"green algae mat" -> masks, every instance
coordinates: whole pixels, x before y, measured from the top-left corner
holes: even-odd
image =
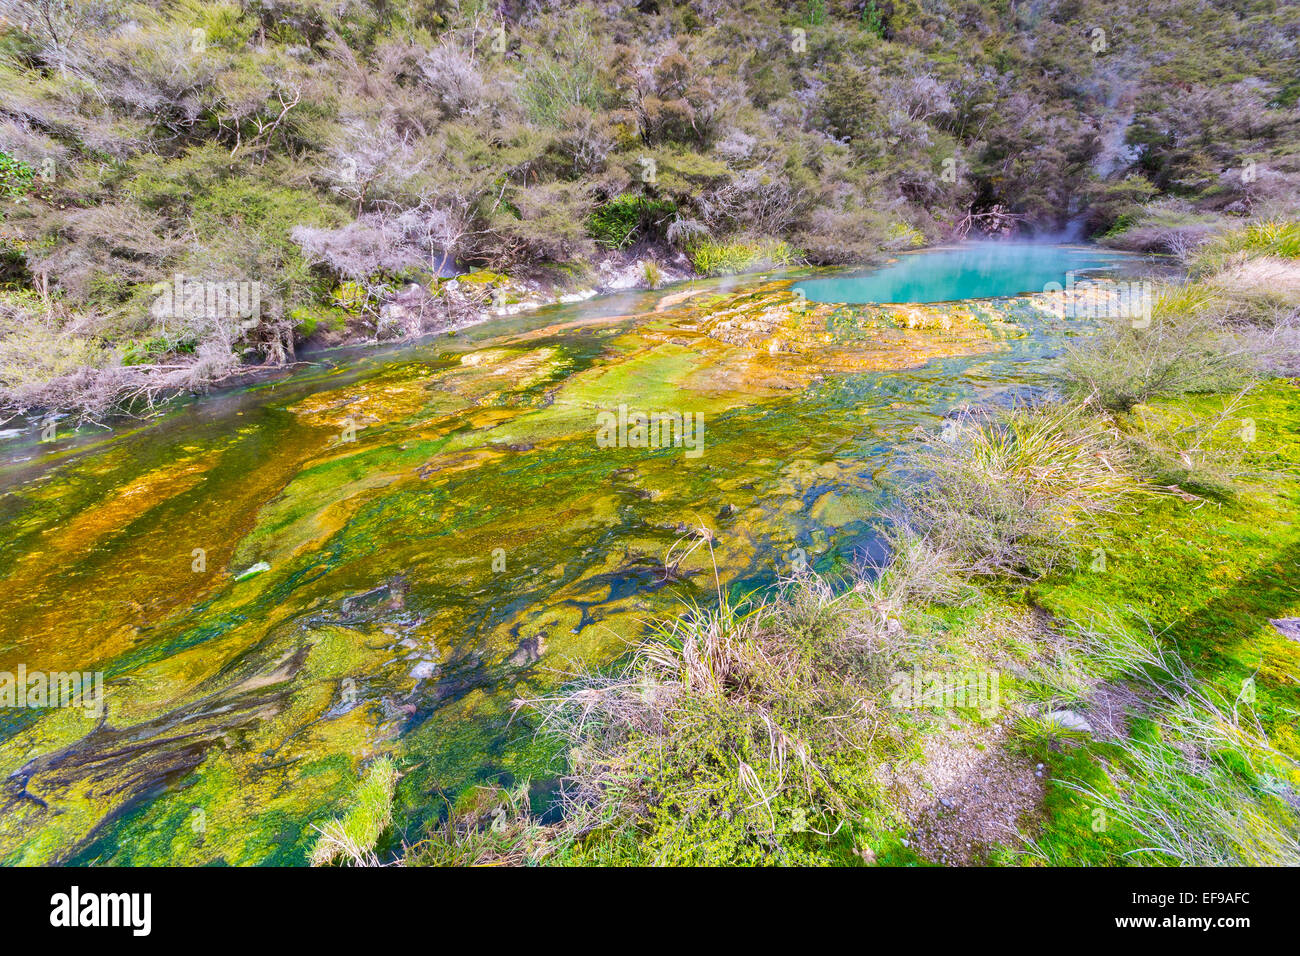
[[[828,569],[877,553],[874,522],[888,496],[895,455],[912,434],[964,400],[1003,400],[1041,383],[1044,362],[1074,330],[1037,296],[933,306],[843,306],[810,303],[779,279],[728,289],[719,284],[550,308],[423,345],[331,357],[271,382],[186,402],[156,420],[0,444],[0,672],[100,674],[103,690],[95,708],[16,706],[0,710],[0,858],[4,863],[303,864],[322,822],[337,815],[371,759],[390,754],[400,768],[393,853],[469,785],[534,780],[541,801],[556,763],[510,703],[620,655],[655,619],[716,595],[717,583],[744,593],[806,564]],[[688,546],[704,528],[713,549]],[[623,423],[598,441],[600,421]]]

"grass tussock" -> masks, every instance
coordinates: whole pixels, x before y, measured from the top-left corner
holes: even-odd
[[[1034,577],[1053,569],[1073,551],[1070,543],[1091,515],[1111,509],[1141,485],[1128,473],[1126,450],[1106,417],[1089,414],[1085,406],[1066,404],[1018,409],[996,418],[969,412],[949,421],[939,434],[926,438],[915,462],[932,480],[916,483],[902,494],[905,511],[902,528],[895,536],[895,544],[908,562],[929,551],[931,566],[942,568],[940,580],[953,581],[954,570],[966,579],[997,576]],[[939,585],[941,590],[953,590],[950,583]],[[912,537],[924,543],[906,543]]]
[[[1210,272],[1219,271],[1235,257],[1275,257],[1287,259],[1300,259],[1300,220],[1272,220],[1249,224],[1244,228],[1222,234],[1198,252],[1194,265],[1199,272]]]
[[[1093,398],[1104,408],[1122,412],[1155,398],[1194,393],[1233,391],[1245,385],[1255,372],[1252,358],[1225,326],[1225,306],[1212,289],[1202,284],[1192,283],[1166,287],[1157,295],[1149,322],[1120,319],[1108,320],[1099,333],[1068,349],[1064,364],[1064,383],[1076,396]]]
[[[825,581],[809,576],[788,582],[780,600],[739,606],[722,597],[717,608],[700,608],[663,626],[611,675],[585,675],[555,696],[519,702],[540,714],[542,731],[561,739],[570,751],[563,791],[565,815],[580,857],[622,846],[636,863],[814,863],[855,858],[854,829],[870,816],[884,812],[872,769],[872,746],[884,722],[878,697],[891,674],[911,652],[911,639],[895,618],[854,591],[837,594]]]
[[[311,866],[323,866],[338,862],[356,866],[380,865],[374,851],[379,839],[391,824],[393,795],[400,774],[391,758],[383,757],[374,762],[356,791],[352,806],[342,818],[331,821],[319,828],[320,834],[310,854]]]
[[[768,239],[752,240],[740,239],[717,241],[704,236],[687,243],[686,252],[695,270],[702,276],[714,276],[734,274],[769,268],[783,268],[800,264],[805,261],[802,253],[785,241]]]
[[[474,787],[450,808],[447,818],[432,828],[427,838],[408,849],[405,864],[413,866],[518,866],[538,863],[553,851],[549,828],[542,825],[530,811],[528,782],[513,789],[496,786]]]

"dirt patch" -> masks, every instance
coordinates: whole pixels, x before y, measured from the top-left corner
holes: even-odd
[[[1091,736],[1095,739],[1107,741],[1121,741],[1129,738],[1131,717],[1148,714],[1151,710],[1149,699],[1125,681],[1099,683],[1092,690],[1083,709],[1083,713],[1092,731]]]
[[[929,738],[924,745],[924,763],[901,769],[892,781],[905,813],[913,823],[909,843],[920,856],[932,862],[947,865],[981,865],[992,848],[999,845],[1019,845],[1018,834],[1031,827],[1042,802],[1048,768],[1039,769],[1032,761],[1009,751],[1006,731],[996,724],[990,728],[975,728]]]

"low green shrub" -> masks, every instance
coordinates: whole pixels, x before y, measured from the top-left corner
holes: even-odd
[[[7,197],[19,197],[24,195],[30,190],[35,179],[35,170],[28,164],[0,150],[0,196]]]
[[[676,212],[676,204],[668,199],[657,199],[633,193],[625,193],[599,206],[588,220],[588,232],[600,245],[613,249],[622,249],[635,242],[647,239],[661,240]]]
[[[766,268],[794,266],[804,261],[804,254],[783,240],[764,239],[754,240],[735,239],[719,241],[702,237],[692,240],[687,246],[686,251],[696,272],[705,276],[713,276],[734,274]]]

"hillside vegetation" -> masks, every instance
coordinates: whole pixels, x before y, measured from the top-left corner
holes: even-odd
[[[679,274],[743,271],[772,262],[844,263],[973,232],[1086,230],[1132,247],[1185,253],[1220,229],[1225,218],[1284,215],[1300,189],[1297,137],[1297,7],[1268,0],[961,2],[957,0],[813,0],[792,4],[710,0],[589,3],[308,0],[109,2],[105,0],[6,0],[0,7],[0,391],[9,410],[74,408],[88,415],[221,379],[247,363],[286,363],[303,342],[409,336],[462,324],[531,292],[600,287],[626,267],[646,286]],[[186,282],[209,285],[190,300]]]

